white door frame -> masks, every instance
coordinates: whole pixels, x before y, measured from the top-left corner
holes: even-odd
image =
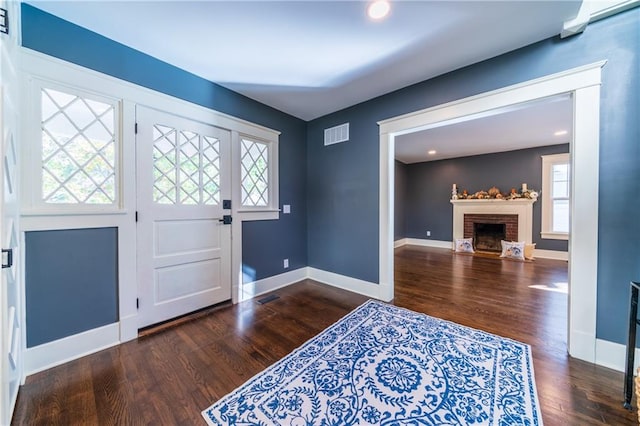
[[[136,238],[137,242],[138,327],[142,328],[219,303],[232,299],[231,278],[231,226],[219,223],[229,211],[223,208],[223,200],[231,200],[231,132],[168,111],[164,111],[139,105],[136,109],[137,132],[136,137],[136,172],[137,220]],[[156,182],[154,175],[156,142],[161,139],[165,142],[166,134],[156,140],[155,127],[159,124],[173,130],[173,155],[180,155],[180,162],[173,164],[173,172],[182,175],[184,170],[181,165],[182,157],[185,153],[183,146],[182,135],[191,132],[196,134],[199,161],[206,161],[205,138],[215,139],[217,143],[219,184],[218,203],[209,204],[202,200],[195,200],[195,204],[184,204],[181,184],[176,180],[175,194],[179,199],[167,204],[154,202],[154,190]],[[198,178],[204,180],[204,165],[198,164]],[[199,180],[199,191],[204,190],[205,182]],[[179,279],[170,279],[179,270]],[[172,296],[162,294],[168,290]]]
[[[600,103],[601,70],[607,61],[600,61],[595,63],[419,111],[380,121],[379,208],[379,278],[381,299],[390,300],[394,297],[393,259],[394,255],[394,165],[395,137],[446,124],[465,117],[491,110],[562,94],[571,94],[574,103],[573,138],[571,145],[571,194],[571,234],[569,250],[569,276],[570,286],[568,332],[568,349],[571,356],[590,362],[596,361],[596,325],[598,234],[598,210]]]

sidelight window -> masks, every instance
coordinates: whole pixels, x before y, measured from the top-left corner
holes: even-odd
[[[41,88],[40,94],[41,148],[40,152],[41,168],[41,202],[45,204],[100,205],[115,205],[118,201],[117,160],[119,140],[118,135],[118,103],[112,100],[100,99],[92,96],[49,88]]]
[[[265,207],[269,206],[270,200],[270,165],[269,144],[255,140],[241,138],[241,205],[244,207]]]

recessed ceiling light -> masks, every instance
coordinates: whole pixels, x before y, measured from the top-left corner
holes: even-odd
[[[436,150],[429,150],[428,153],[430,155],[434,155],[436,154]]]
[[[369,5],[368,10],[368,15],[371,19],[375,20],[379,20],[387,16],[390,10],[390,3],[386,0],[375,0]]]
[[[554,136],[560,136],[565,135],[569,132],[566,130],[559,130],[554,133]]]

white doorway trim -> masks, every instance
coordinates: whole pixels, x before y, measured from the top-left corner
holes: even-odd
[[[569,246],[569,278],[570,282],[568,351],[571,356],[590,362],[596,362],[596,316],[597,294],[599,150],[601,70],[606,61],[595,63],[426,109],[377,122],[380,126],[379,237],[379,276],[380,292],[382,300],[392,300],[394,293],[393,258],[394,254],[394,163],[395,137],[401,135],[444,125],[483,112],[561,94],[571,94],[574,103],[573,138],[571,143],[572,165],[571,236]]]

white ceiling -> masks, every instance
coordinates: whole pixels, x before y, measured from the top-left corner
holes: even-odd
[[[572,139],[573,105],[571,97],[562,95],[549,98],[539,101],[522,104],[499,110],[491,111],[450,124],[396,137],[395,158],[406,164],[498,152],[502,152],[534,147],[569,143]],[[557,136],[553,133],[564,130],[568,133]],[[437,154],[429,155],[428,150],[435,150]]]
[[[96,0],[74,1],[40,0],[27,2],[46,11],[297,117],[309,120],[398,89],[558,34],[564,22],[574,18],[580,8],[581,0],[509,1],[394,1],[390,16],[382,22],[372,22],[365,15],[367,1],[103,1]]]

